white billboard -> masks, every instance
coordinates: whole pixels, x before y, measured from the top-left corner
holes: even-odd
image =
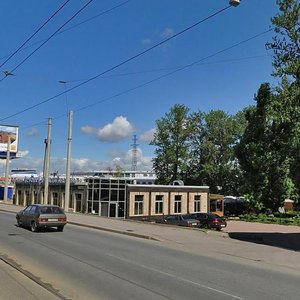
[[[0,152],[7,152],[8,139],[10,136],[10,151],[13,153],[17,153],[18,151],[18,145],[19,131],[19,127],[15,126],[5,125],[0,125]]]

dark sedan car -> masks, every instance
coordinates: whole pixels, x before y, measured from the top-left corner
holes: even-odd
[[[212,229],[221,230],[221,229],[226,227],[227,225],[226,220],[223,218],[222,218],[216,214],[212,213],[192,213],[191,216],[195,219],[200,221],[200,227],[202,227]]]
[[[200,222],[189,215],[167,215],[169,216],[164,216],[162,220],[161,219],[161,223],[176,225],[180,226],[195,227],[199,227]]]
[[[62,208],[58,206],[52,205],[48,205],[35,204],[27,206],[24,210],[22,210],[16,214],[16,218],[18,226],[30,227],[31,231],[36,232],[41,228],[57,227],[57,231],[63,231],[64,227],[67,222],[67,218]]]

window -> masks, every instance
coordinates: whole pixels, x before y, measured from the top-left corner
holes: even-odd
[[[163,212],[163,195],[156,195],[155,204],[155,214],[162,214]]]
[[[182,196],[180,195],[175,195],[175,201],[174,205],[175,203],[174,212],[177,213],[181,213],[182,207]]]
[[[28,212],[27,213],[31,210],[32,206],[29,206],[25,208],[24,211],[24,212]]]
[[[195,195],[194,198],[194,212],[200,212],[201,210],[201,195]]]
[[[53,204],[55,205],[59,205],[58,200],[58,193],[57,192],[53,192],[52,197],[53,195]]]
[[[134,214],[137,215],[142,215],[143,213],[143,201],[144,199],[143,195],[135,195],[135,205]]]

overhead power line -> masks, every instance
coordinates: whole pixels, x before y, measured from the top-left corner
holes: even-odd
[[[147,70],[135,71],[123,73],[118,73],[110,75],[105,76],[101,76],[101,78],[108,78],[123,77],[133,75],[145,74],[150,73],[159,72],[178,69],[185,66],[182,65],[180,66],[173,66],[162,68],[151,69]],[[232,62],[236,62],[248,60],[253,59],[269,57],[271,55],[267,54],[263,54],[265,55],[259,55],[243,57],[238,58],[226,59],[215,61],[200,63],[194,65],[197,66],[208,65],[215,64],[225,63]],[[68,80],[68,83],[82,82],[88,79],[74,79],[72,80]]]
[[[62,25],[51,35],[38,47],[33,51],[24,59],[15,67],[10,71],[12,73],[28,60],[31,56],[35,53],[43,46],[56,34],[65,26],[72,20],[83,10],[92,2],[95,0],[90,0],[81,8],[70,18]],[[7,76],[3,78],[2,79],[1,81],[3,81]]]
[[[155,78],[151,80],[126,90],[111,96],[100,100],[91,104],[82,107],[72,111],[75,113],[82,110],[89,108],[98,104],[103,103],[133,91],[148,85],[161,79],[165,78],[174,74],[178,72],[194,66],[198,64],[203,61],[213,57],[217,55],[237,47],[242,44],[261,36],[271,31],[273,29],[269,29],[269,30],[263,32],[247,39],[237,43],[233,45],[216,52],[210,55],[193,62],[187,65],[181,67],[175,70]]]
[[[27,111],[37,107],[50,101],[62,95],[66,92],[69,92],[78,88],[90,82],[111,71],[139,57],[156,48],[186,32],[192,29],[202,23],[210,19],[228,9],[232,7],[231,5],[230,5],[226,7],[191,25],[169,37],[161,41],[141,52],[135,55],[134,55],[118,64],[96,75],[73,87],[68,89],[64,92],[58,94],[34,105],[28,107],[20,111],[1,119],[0,120],[1,121],[5,120],[23,113]]]
[[[93,106],[107,102],[116,98],[124,95],[128,93],[136,90],[148,85],[161,79],[165,78],[185,69],[195,66],[199,65],[199,63],[216,56],[227,51],[237,47],[241,45],[259,37],[273,30],[274,29],[269,29],[244,40],[234,44],[221,50],[193,62],[187,65],[179,67],[176,70],[172,71],[148,81],[131,88],[123,91],[116,94],[97,101],[93,103],[83,106],[75,110],[72,111],[75,113],[93,107]],[[29,126],[24,127],[29,128],[35,126],[41,125],[45,125],[45,121],[41,121],[41,122],[33,124]],[[54,119],[53,120],[61,118],[66,116],[68,114],[63,114],[52,118]],[[232,61],[237,61],[240,59],[235,59],[237,60],[229,60]],[[256,56],[259,57],[261,56]]]
[[[13,52],[0,66],[0,68],[4,65],[13,57],[31,40],[44,26],[52,20],[57,13],[63,9],[70,0],[68,0],[57,10],[38,28],[30,37],[26,39],[26,41]]]
[[[128,3],[132,1],[133,0],[128,0],[123,2],[100,13],[85,20],[67,28],[58,32],[58,33],[54,35],[57,36],[65,32],[73,29],[96,18],[100,17]],[[25,47],[21,47],[23,48],[19,50],[22,51],[29,48],[39,44],[45,41],[47,39],[42,39]],[[0,60],[4,59],[11,55],[7,55],[3,57],[0,57]]]

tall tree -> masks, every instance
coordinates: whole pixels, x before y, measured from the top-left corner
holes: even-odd
[[[237,148],[237,155],[246,180],[246,185],[245,189],[247,193],[252,195],[257,201],[259,207],[275,208],[281,205],[284,198],[293,198],[296,192],[296,188],[292,174],[291,167],[294,160],[293,155],[295,142],[293,142],[293,130],[292,120],[288,121],[291,112],[289,100],[282,96],[282,94],[273,94],[268,83],[261,85],[255,98],[257,106],[248,108],[246,115],[246,119],[248,123],[244,134]]]
[[[272,160],[272,156],[270,152],[270,140],[268,124],[273,121],[269,118],[272,114],[272,108],[271,90],[269,84],[266,83],[261,85],[255,98],[256,103],[256,107],[249,107],[246,111],[246,116],[247,126],[238,146],[236,147],[236,151],[239,162],[244,173],[246,185],[245,191],[252,195],[259,203],[264,204],[265,199],[269,197],[269,180],[268,176],[269,172],[269,165]]]
[[[237,170],[237,166],[234,152],[234,148],[240,135],[240,129],[241,127],[236,118],[220,110],[214,110],[205,114],[200,112],[193,114],[194,132],[191,139],[190,156],[191,156],[190,167],[192,177],[191,182],[201,184],[205,183],[210,186],[211,192],[220,192],[226,194],[236,194],[238,186],[237,179],[238,175]]]
[[[299,82],[300,78],[300,7],[299,0],[276,0],[279,7],[280,13],[273,17],[271,20],[275,28],[275,34],[272,42],[266,44],[267,48],[273,50],[274,55],[273,57],[274,75],[282,77],[286,75],[286,76],[290,77]]]
[[[191,125],[189,121],[189,108],[183,105],[175,104],[164,117],[156,121],[157,128],[151,145],[155,145],[155,157],[153,160],[153,167],[157,176],[157,182],[161,184],[170,184],[175,180],[181,179],[185,181],[189,158],[188,154],[189,142],[191,134]]]

